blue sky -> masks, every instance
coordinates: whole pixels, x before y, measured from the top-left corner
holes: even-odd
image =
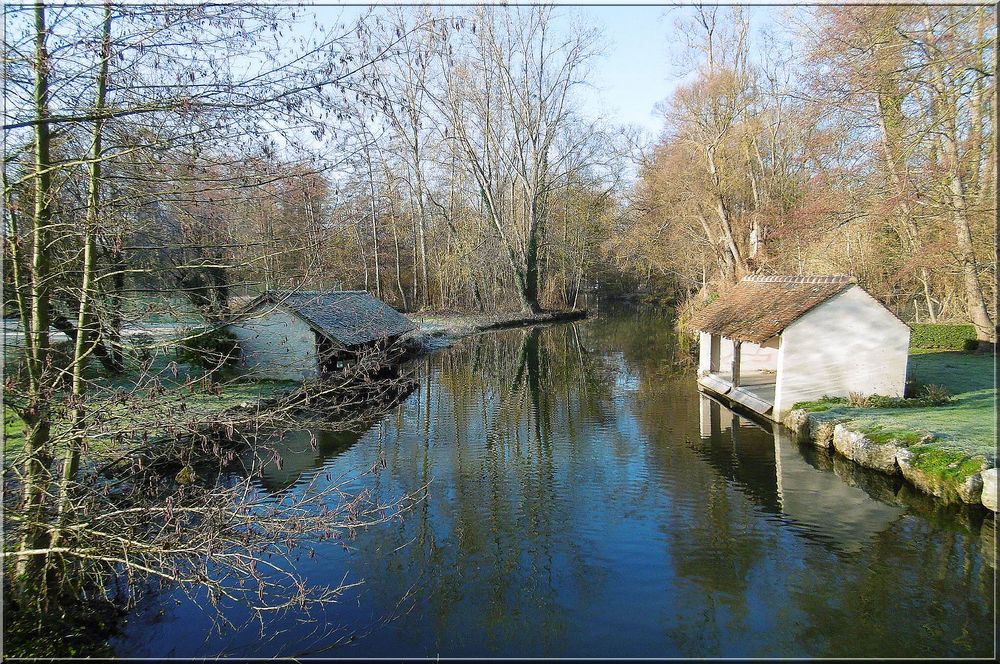
[[[676,20],[690,11],[687,7],[646,5],[642,6],[611,6],[565,7],[564,10],[578,12],[603,32],[607,44],[604,56],[594,66],[594,83],[598,87],[586,102],[595,111],[602,111],[621,122],[640,126],[652,137],[657,136],[663,127],[662,118],[653,111],[657,103],[668,98],[676,87],[686,81],[690,72],[677,64],[677,56],[685,50],[685,44],[675,25]],[[756,34],[768,23],[773,23],[783,13],[784,9],[758,6],[744,8],[749,17],[754,36],[750,39],[753,48]]]
[[[662,7],[620,7],[583,7],[573,8],[603,32],[606,44],[604,56],[594,63],[594,90],[587,101],[593,112],[602,112],[623,123],[638,125],[651,135],[658,133],[662,123],[653,113],[655,104],[668,96],[679,81],[673,74],[670,56],[673,17],[668,15],[669,9]]]
[[[676,5],[575,5],[557,2],[561,7],[556,13],[566,19],[573,15],[581,16],[586,23],[598,28],[604,36],[604,55],[593,63],[591,80],[595,87],[584,95],[585,110],[592,116],[603,115],[615,121],[640,127],[649,138],[655,138],[662,129],[662,120],[653,112],[657,102],[666,99],[684,79],[685,72],[675,65],[675,55],[684,47],[674,23],[679,15],[690,10]],[[366,10],[367,6],[322,6],[311,8],[323,22],[349,19]],[[757,6],[747,8],[755,31],[782,10]],[[462,4],[452,2],[442,4]]]

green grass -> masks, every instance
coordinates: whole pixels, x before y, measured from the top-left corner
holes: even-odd
[[[874,442],[881,444],[886,444],[892,442],[908,447],[916,444],[927,438],[934,436],[927,431],[914,431],[910,429],[880,424],[870,424],[859,429],[868,438]]]
[[[984,458],[977,456],[970,456],[963,453],[937,447],[932,443],[915,445],[911,449],[914,455],[911,462],[916,467],[927,473],[947,481],[956,482],[961,482],[968,477],[983,470]]]
[[[926,384],[938,384],[947,388],[954,394],[984,390],[991,390],[995,388],[993,373],[993,357],[985,354],[942,351],[934,351],[909,356],[908,374]]]
[[[823,396],[821,399],[810,401],[796,402],[792,407],[793,410],[805,410],[811,413],[825,412],[836,407],[846,405],[848,399],[840,397]]]
[[[23,421],[10,407],[5,404],[3,409],[4,411],[4,442],[3,447],[5,453],[18,451],[22,448],[24,443],[25,425]]]
[[[909,376],[925,384],[942,385],[952,392],[951,402],[947,405],[900,408],[851,408],[845,399],[826,398],[796,405],[812,412],[818,419],[842,422],[854,430],[863,432],[877,442],[887,442],[892,439],[922,451],[916,465],[927,463],[933,469],[947,458],[945,465],[954,464],[962,471],[986,461],[992,466],[996,461],[996,392],[993,380],[994,365],[992,356],[957,352],[934,352],[911,355],[909,361]],[[920,440],[928,434],[933,436],[933,442],[924,443]],[[928,450],[943,456],[933,456]]]

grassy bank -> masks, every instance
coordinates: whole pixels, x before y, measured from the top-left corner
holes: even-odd
[[[132,365],[123,373],[111,376],[100,373],[96,367],[91,368],[91,394],[100,396],[88,404],[88,410],[94,423],[90,425],[92,450],[98,452],[109,446],[115,433],[146,435],[152,438],[163,436],[192,423],[204,422],[237,406],[256,403],[291,392],[299,387],[299,383],[291,381],[254,380],[231,375],[214,383],[205,379],[203,369],[186,363],[175,361],[172,352],[159,352],[147,366]],[[24,424],[11,406],[4,403],[4,453],[6,462],[16,456],[24,445]],[[68,426],[68,413],[58,411],[53,430],[54,436],[58,442]]]
[[[899,408],[854,408],[844,399],[824,399],[795,405],[809,412],[813,419],[823,422],[840,423],[878,443],[892,442],[909,449],[914,454],[913,465],[943,480],[959,481],[982,470],[983,466],[996,467],[996,392],[994,384],[994,358],[989,355],[916,348],[909,358],[908,376],[924,385],[941,385],[952,394],[950,404]]]

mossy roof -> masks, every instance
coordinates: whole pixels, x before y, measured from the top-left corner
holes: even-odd
[[[696,312],[691,321],[691,326],[698,330],[738,341],[762,343],[778,334],[806,313],[855,284],[853,277],[842,275],[749,275],[725,292],[717,299]]]
[[[353,347],[384,338],[396,337],[417,328],[414,323],[386,303],[365,291],[269,291],[253,302],[248,309],[259,309],[262,304],[268,303],[285,307],[301,318],[315,330],[345,347]]]

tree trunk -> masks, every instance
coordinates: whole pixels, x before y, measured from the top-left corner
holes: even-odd
[[[747,272],[747,266],[736,241],[728,209],[722,194],[722,185],[715,160],[714,149],[711,145],[705,148],[709,172],[713,181],[713,191],[716,214],[719,218],[727,248],[731,256],[733,265],[738,274],[732,275],[736,277]]]
[[[376,212],[374,183],[369,164],[370,186],[370,191],[371,199],[370,203],[371,229],[373,241],[374,263],[374,274],[376,293],[377,297],[382,298],[381,287],[380,261],[379,257],[377,216]]]
[[[996,329],[989,313],[979,276],[966,200],[966,192],[962,180],[961,163],[958,144],[959,131],[954,100],[949,97],[940,63],[934,61],[931,66],[934,91],[936,95],[933,106],[941,126],[938,138],[945,163],[947,182],[947,193],[952,221],[954,226],[965,295],[967,315],[976,328],[978,340],[996,342]],[[929,11],[925,8],[925,30],[929,43],[934,43]]]
[[[526,313],[538,314],[542,311],[538,299],[539,275],[539,240],[541,225],[539,217],[541,213],[533,200],[530,213],[531,217],[529,222],[527,244],[525,254],[524,277],[521,291],[522,307]]]
[[[89,355],[98,339],[92,324],[91,306],[95,287],[96,241],[101,202],[100,198],[103,120],[101,116],[105,106],[108,66],[111,55],[110,34],[112,17],[110,4],[105,4],[101,46],[101,62],[96,83],[97,88],[94,109],[95,120],[92,143],[92,158],[89,168],[88,197],[84,233],[84,244],[82,278],[72,369],[71,401],[74,405],[71,412],[70,439],[63,466],[63,473],[58,496],[58,527],[54,532],[50,545],[53,549],[57,546],[71,509],[72,493],[78,471],[85,437],[84,426],[86,410],[83,400],[85,389],[83,373]]]
[[[996,342],[996,329],[987,309],[985,297],[979,277],[972,236],[966,208],[964,190],[957,172],[958,165],[957,154],[949,154],[950,167],[949,188],[952,217],[955,229],[959,259],[961,265],[967,310],[968,315],[977,332],[977,338],[982,341]],[[949,150],[949,140],[944,139],[946,154]]]
[[[875,101],[886,168],[900,201],[900,211],[910,250],[915,257],[919,257],[922,244],[909,197],[912,190],[905,151],[906,118],[903,108],[906,95],[902,92],[898,78],[901,65],[900,56],[897,12],[889,10],[877,34],[878,41],[875,46],[874,65],[877,88]],[[930,276],[926,267],[921,267],[919,277],[930,322],[936,322],[936,314],[930,288]]]
[[[370,200],[370,219],[373,244],[374,268],[375,289],[377,297],[382,298],[381,285],[381,277],[376,204],[376,192],[371,152],[369,147],[367,126],[363,124],[361,129],[365,135],[365,158],[367,163]]]
[[[423,199],[423,185],[418,173],[418,189],[417,193],[418,213],[418,220],[417,229],[418,233],[422,296],[421,301],[422,305],[426,306],[431,304],[428,273],[429,272],[428,257],[426,242],[426,211]]]
[[[47,538],[44,522],[44,502],[50,480],[52,455],[50,444],[51,413],[50,392],[45,382],[49,373],[48,362],[50,347],[49,333],[50,275],[50,254],[49,231],[52,209],[48,78],[49,60],[46,43],[47,32],[44,5],[38,1],[34,11],[36,48],[34,102],[36,118],[35,135],[34,212],[32,220],[32,243],[33,247],[30,301],[30,329],[26,331],[28,350],[28,403],[26,422],[29,429],[25,440],[24,499],[25,528],[21,544],[22,551],[44,548]],[[27,592],[37,580],[43,562],[40,556],[23,556],[18,559],[16,569],[20,592]]]
[[[411,232],[413,245],[412,258],[412,278],[411,301],[413,309],[419,308],[419,275],[418,248],[417,223],[412,201],[411,200],[410,205]]]
[[[401,259],[398,235],[395,216],[394,212],[391,220],[395,259],[395,274],[397,287],[401,298],[401,304],[404,310],[408,309],[407,301],[401,278]]]
[[[356,240],[361,256],[361,260],[364,270],[364,290],[368,292],[369,286],[370,276],[364,244],[360,229],[355,224]]]

